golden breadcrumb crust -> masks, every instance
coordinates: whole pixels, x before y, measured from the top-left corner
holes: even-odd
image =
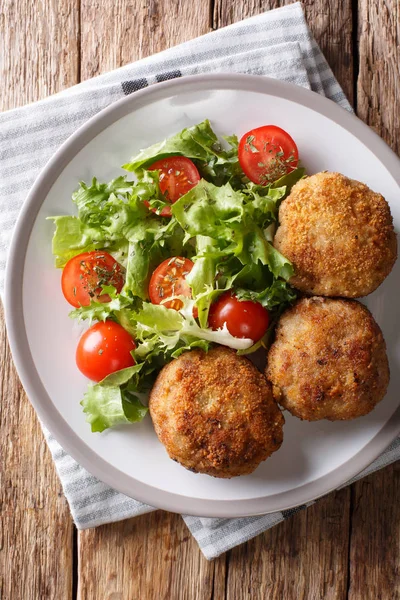
[[[290,282],[293,286],[306,293],[326,296],[361,297],[370,294],[381,284],[390,272],[397,257],[397,242],[389,206],[383,196],[372,191],[364,184],[348,178],[338,173],[322,172],[299,181],[293,188],[287,199],[283,201],[279,211],[279,225],[274,241],[274,246],[293,263],[295,273]]]
[[[264,377],[248,359],[238,356],[234,350],[218,345],[207,353],[201,350],[195,350],[185,353],[165,366],[159,374],[150,395],[149,409],[156,432],[171,458],[193,472],[203,473],[222,478],[229,478],[250,473],[264,460],[279,448],[282,442],[284,419],[279,408],[273,399],[271,387]]]
[[[337,420],[349,420],[367,414],[384,398],[389,381],[389,369],[385,343],[379,327],[366,307],[354,300],[334,299],[314,297],[300,300],[282,315],[276,328],[276,338],[269,351],[266,375],[272,384],[275,400],[295,416],[310,421],[322,419]]]

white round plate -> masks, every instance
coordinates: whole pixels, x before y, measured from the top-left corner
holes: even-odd
[[[387,342],[391,371],[391,383],[386,397],[369,416],[347,422],[303,422],[285,413],[284,441],[281,449],[248,476],[225,480],[191,473],[170,459],[155,434],[149,416],[143,422],[98,434],[92,434],[79,404],[88,383],[75,367],[75,351],[78,333],[68,314],[70,308],[63,298],[60,286],[60,271],[54,268],[51,246],[54,224],[45,217],[73,213],[71,195],[80,180],[88,181],[94,176],[105,182],[123,173],[119,167],[138,151],[186,127],[208,118],[218,134],[242,134],[252,128],[265,124],[275,124],[289,131],[297,143],[302,161],[310,174],[324,170],[337,171],[364,182],[385,196],[391,207],[396,229],[400,228],[400,162],[379,137],[354,116],[323,97],[293,85],[261,77],[240,75],[217,75],[182,78],[157,85],[127,97],[105,109],[77,131],[60,149],[41,174],[30,193],[20,216],[10,251],[6,281],[6,320],[13,356],[24,387],[40,417],[63,447],[91,473],[119,491],[148,504],[172,511],[201,516],[234,517],[272,512],[303,504],[339,486],[362,470],[380,454],[400,431],[399,391],[400,386],[399,301],[399,262],[383,285],[365,301],[382,329]]]

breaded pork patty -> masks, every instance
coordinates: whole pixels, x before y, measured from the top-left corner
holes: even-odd
[[[279,211],[279,225],[274,241],[274,246],[293,263],[295,273],[290,282],[293,286],[306,293],[327,296],[337,296],[354,298],[368,295],[377,288],[391,271],[397,256],[397,242],[389,206],[383,196],[370,190],[366,185],[337,173],[322,172],[299,181],[293,188],[289,196],[282,204]]]
[[[276,400],[295,416],[310,421],[323,419],[336,420],[346,420],[366,415],[384,398],[389,381],[389,369],[385,343],[379,327],[366,307],[354,300],[332,299],[313,297],[300,300],[282,315],[276,328],[276,338],[269,351],[266,374],[273,387],[273,393]]]
[[[203,473],[222,478],[228,478],[251,473],[259,464],[279,448],[282,442],[284,418],[272,395],[271,387],[264,377],[248,359],[238,356],[235,351],[218,345],[207,353],[201,350],[188,351],[162,368],[150,395],[149,409],[156,432],[171,458],[193,472]]]

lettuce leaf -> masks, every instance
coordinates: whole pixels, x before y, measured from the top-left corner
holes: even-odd
[[[143,169],[139,169],[136,173],[137,181],[133,189],[133,196],[143,202],[147,202],[149,210],[155,210],[158,215],[163,208],[171,205],[161,191],[159,185],[159,171],[151,171]]]
[[[161,159],[170,156],[184,156],[191,159],[196,165],[202,177],[218,186],[230,181],[237,187],[243,186],[247,179],[244,175],[239,163],[237,154],[238,140],[236,136],[229,136],[225,138],[228,148],[224,148],[211,126],[210,121],[206,120],[198,124],[183,130],[171,137],[142,150],[127,163],[122,168],[135,173]]]
[[[89,327],[93,321],[104,321],[108,318],[112,318],[114,313],[128,307],[132,307],[135,303],[134,300],[117,293],[116,288],[112,286],[103,286],[101,293],[103,294],[107,294],[111,297],[109,302],[100,302],[93,300],[91,300],[89,305],[80,307],[73,310],[69,313],[69,317],[80,321],[89,320]]]
[[[184,306],[179,312],[161,305],[155,305],[145,302],[140,310],[127,315],[126,312],[118,313],[117,317],[121,324],[129,322],[129,330],[133,333],[138,346],[133,352],[134,359],[143,359],[156,346],[167,351],[173,350],[179,345],[190,346],[193,342],[201,340],[205,342],[222,344],[235,349],[244,349],[252,345],[252,340],[245,338],[237,338],[231,335],[226,328],[215,331],[208,328],[201,328],[193,317],[193,310],[195,306],[195,301],[186,297],[178,296],[182,301]]]
[[[271,184],[270,188],[279,188],[285,186],[286,190],[285,195],[289,194],[292,188],[298,181],[306,176],[305,168],[301,167],[297,167],[297,168],[282,177]],[[258,186],[258,188],[262,188],[264,186]]]
[[[148,409],[140,401],[136,393],[140,379],[139,375],[143,365],[139,364],[119,371],[110,375],[98,384],[88,386],[88,389],[81,403],[83,410],[86,414],[86,419],[91,425],[92,432],[101,432],[108,428],[123,424],[141,421],[147,413]]]
[[[105,238],[104,233],[100,230],[86,226],[77,216],[67,216],[49,217],[48,219],[54,221],[56,228],[53,236],[52,245],[52,251],[55,258],[55,266],[62,269],[68,261],[75,256],[81,253],[96,250],[105,250],[114,256],[114,257],[122,266],[126,266],[128,255],[128,243],[125,238],[113,241]]]
[[[266,238],[263,230],[266,225],[275,220],[277,213],[276,201],[285,195],[285,186],[272,190],[269,196],[261,197],[252,191],[252,199],[242,192],[234,190],[229,183],[219,188],[203,180],[199,184],[177,201],[172,207],[172,213],[186,233],[186,238],[203,235],[214,240],[214,257],[235,255],[243,266],[260,263],[268,266],[274,276],[289,279],[293,272],[290,262],[277,251]]]
[[[64,267],[68,260],[79,253],[99,249],[106,250],[115,256],[118,261],[125,265],[128,246],[126,233],[134,223],[142,220],[148,211],[139,200],[137,196],[132,195],[132,182],[127,182],[125,177],[120,177],[108,183],[99,183],[95,177],[89,186],[82,181],[72,197],[78,209],[78,216],[65,216],[49,217],[54,221],[56,228],[52,243],[52,249],[56,259],[56,267],[60,268]]]
[[[126,181],[126,176],[121,176],[108,183],[101,183],[94,177],[90,185],[80,182],[79,188],[73,193],[72,198],[77,207],[79,219],[88,226],[103,231],[107,239],[113,239],[124,236],[122,232],[124,225],[142,216],[143,212],[141,204],[130,203],[129,199],[132,193],[132,182]]]
[[[210,155],[217,157],[217,160],[224,161],[225,156],[222,150],[221,145],[208,120],[205,120],[199,124],[185,129],[167,139],[157,143],[141,151],[126,164],[122,168],[131,171],[136,171],[142,167],[148,166],[156,161],[171,155],[179,155],[184,156],[193,160],[199,160],[205,162],[209,159]]]
[[[55,263],[57,268],[62,268],[71,258],[80,253],[97,249],[104,249],[103,237],[98,231],[88,227],[75,216],[59,216],[57,217],[50,217],[49,220],[53,220],[56,227],[52,242],[52,251],[55,258]]]
[[[297,297],[295,290],[288,285],[287,282],[280,279],[275,279],[263,289],[259,291],[250,290],[245,288],[237,288],[235,292],[237,296],[240,300],[249,300],[259,302],[266,308],[271,311],[277,307],[282,308],[286,308],[287,304],[292,303]]]
[[[145,301],[148,297],[148,285],[150,276],[155,267],[168,257],[181,255],[184,238],[184,233],[174,218],[164,222],[151,213],[148,217],[132,226],[126,233],[129,243],[128,258],[126,266],[126,278],[123,293],[139,297]]]

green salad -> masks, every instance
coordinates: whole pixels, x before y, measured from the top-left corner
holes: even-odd
[[[265,345],[276,318],[285,307],[295,299],[295,292],[288,283],[293,271],[291,263],[272,246],[280,203],[305,172],[297,166],[297,154],[286,145],[250,132],[239,141],[235,135],[219,139],[206,120],[142,151],[123,166],[127,173],[109,182],[102,182],[95,178],[89,183],[81,183],[72,196],[78,216],[52,216],[55,226],[52,248],[57,268],[62,268],[62,291],[72,306],[71,318],[88,321],[90,327],[83,335],[77,347],[77,366],[92,381],[81,403],[93,432],[100,432],[113,426],[142,420],[146,413],[145,398],[163,364],[196,347],[206,351],[214,344],[224,344],[243,354],[250,354]]]

